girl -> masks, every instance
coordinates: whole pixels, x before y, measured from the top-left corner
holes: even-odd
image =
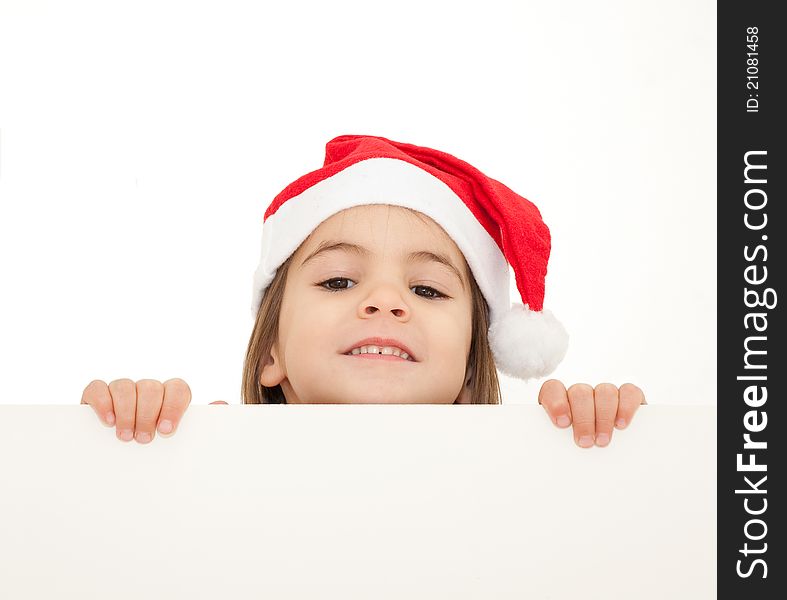
[[[525,380],[550,374],[566,354],[568,335],[552,314],[542,308],[547,263],[551,247],[550,233],[534,204],[451,154],[375,136],[343,135],[328,141],[324,166],[297,179],[276,196],[264,215],[261,258],[253,280],[252,315],[255,321],[244,364],[242,391],[244,404],[295,403],[410,403],[501,404],[497,370]],[[120,380],[108,384],[96,379],[85,388],[81,402],[92,406],[104,424],[114,426],[121,441],[151,442],[156,429],[164,436],[173,434],[192,397],[185,381]],[[567,389],[555,379],[544,382],[538,397],[556,427],[568,427],[573,421],[575,442],[582,447],[608,445],[614,428],[625,428],[644,399],[641,389],[631,384],[574,385]],[[513,269],[522,304],[511,306],[509,298],[509,264]]]

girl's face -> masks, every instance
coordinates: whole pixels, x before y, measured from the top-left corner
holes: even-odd
[[[288,403],[470,403],[465,371],[471,343],[472,304],[464,257],[449,236],[429,217],[392,205],[368,205],[349,208],[325,220],[296,251],[288,272],[279,321],[279,335],[260,377],[260,384],[269,387],[280,385]],[[352,355],[354,347],[376,345],[378,354]],[[395,347],[410,353],[410,360],[388,354]],[[375,344],[364,340],[378,337],[396,341]]]

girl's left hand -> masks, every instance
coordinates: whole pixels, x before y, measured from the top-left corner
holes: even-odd
[[[571,386],[567,390],[560,380],[550,379],[543,384],[539,393],[539,403],[545,408],[553,423],[558,427],[565,428],[573,423],[575,444],[586,449],[595,445],[602,447],[610,443],[614,428],[623,429],[630,423],[636,411],[641,404],[647,404],[641,389],[631,383],[625,383],[618,389],[615,385],[607,383],[598,384],[594,388],[587,384],[578,383]]]

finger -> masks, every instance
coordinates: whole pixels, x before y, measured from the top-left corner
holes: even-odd
[[[593,389],[589,384],[573,384],[567,391],[568,399],[571,411],[571,417],[573,422],[574,438],[576,443],[583,448],[593,447],[595,432],[595,415]]]
[[[571,422],[571,412],[566,393],[566,389],[562,382],[554,379],[550,379],[543,384],[539,392],[538,402],[544,407],[553,423],[557,426],[563,428],[568,427]]]
[[[186,382],[179,378],[174,378],[164,382],[164,396],[163,405],[159,416],[158,429],[159,433],[164,437],[168,437],[174,434],[181,419],[183,414],[189,405],[192,397],[190,388]]]
[[[112,397],[106,383],[101,380],[94,380],[84,388],[80,404],[86,404],[92,407],[103,424],[109,426],[115,425],[115,418]]]
[[[647,404],[644,394],[640,388],[630,383],[625,383],[620,387],[619,394],[619,403],[615,426],[619,429],[624,429],[632,420],[636,411],[641,404]]]
[[[227,405],[229,404],[225,401],[215,401],[208,404],[212,405],[219,404]]]
[[[113,408],[116,418],[116,434],[118,438],[124,441],[132,441],[134,433],[136,414],[136,384],[130,379],[124,379],[113,380],[108,386],[113,402]]]
[[[610,443],[614,427],[614,422],[617,414],[619,401],[618,393],[618,389],[615,385],[608,383],[597,384],[594,390],[595,418],[595,445],[604,447]]]
[[[159,381],[151,379],[143,379],[136,382],[137,401],[136,406],[135,437],[138,443],[149,443],[154,438],[156,425],[162,406],[164,391],[164,385]]]

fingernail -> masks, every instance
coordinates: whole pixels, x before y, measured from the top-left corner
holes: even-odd
[[[580,437],[579,441],[579,445],[584,448],[591,447],[593,444],[593,439],[590,435],[585,435]]]
[[[171,432],[173,428],[173,427],[172,423],[168,420],[163,420],[159,423],[158,430],[163,434],[167,434]]]
[[[106,416],[106,421],[110,426],[115,424],[115,416],[113,412],[109,412]]]
[[[569,425],[570,421],[570,419],[565,415],[560,415],[557,419],[557,425],[561,427],[565,427]]]
[[[605,433],[601,433],[596,436],[595,442],[597,446],[606,446],[609,442],[609,435]]]
[[[150,434],[146,432],[138,432],[136,438],[139,444],[140,443],[146,443],[150,442],[151,438]]]
[[[616,421],[616,426],[621,429],[625,427],[626,423],[625,419],[623,418],[618,418]]]
[[[133,438],[133,432],[130,430],[125,429],[120,432],[120,436],[121,440],[126,441],[131,441]]]

